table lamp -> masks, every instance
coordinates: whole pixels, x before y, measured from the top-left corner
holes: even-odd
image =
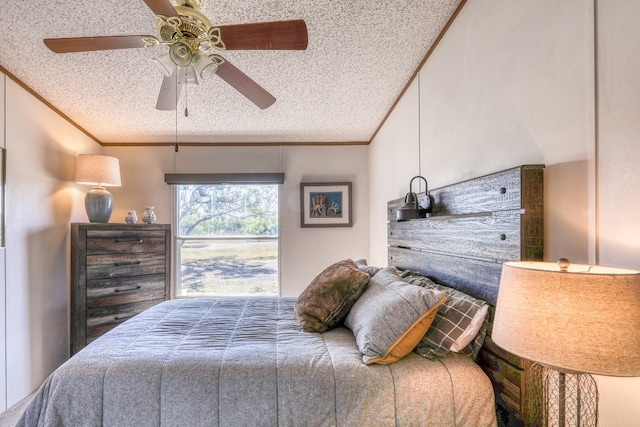
[[[85,197],[85,207],[90,223],[108,223],[113,209],[113,198],[110,192],[106,190],[106,186],[120,186],[121,182],[119,164],[119,159],[107,156],[90,154],[80,154],[77,159],[76,174],[76,183],[94,185],[94,187],[88,191]]]
[[[493,340],[503,349],[534,362],[530,375],[532,391],[531,407],[532,425],[596,426],[598,414],[598,395],[596,383],[590,374],[610,376],[640,376],[640,271],[592,265],[570,264],[568,260],[562,258],[558,263],[538,262],[505,262],[503,266],[492,334]]]

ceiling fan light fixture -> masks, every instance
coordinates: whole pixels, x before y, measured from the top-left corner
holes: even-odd
[[[169,54],[171,59],[177,66],[182,67],[186,67],[191,64],[193,57],[193,53],[191,48],[186,42],[178,41],[173,43],[169,50]]]
[[[200,84],[200,77],[196,70],[194,66],[191,65],[186,67],[181,67],[177,70],[179,71],[178,78],[178,83],[183,85],[190,84]]]
[[[202,52],[199,51],[194,55],[193,64],[196,72],[204,81],[215,74],[217,70],[217,63],[208,56]]]
[[[153,61],[160,73],[161,73],[166,77],[170,77],[174,72],[176,68],[176,65],[171,58],[168,51],[163,53],[162,53],[154,58],[153,57]]]
[[[265,109],[272,105],[277,99],[257,83],[219,55],[212,53],[213,48],[220,51],[233,50],[306,50],[308,43],[308,33],[306,24],[303,19],[226,25],[214,27],[208,17],[199,11],[202,0],[143,0],[156,16],[157,36],[149,35],[124,35],[43,39],[45,44],[54,53],[85,52],[115,49],[144,48],[160,46],[168,46],[168,52],[157,53],[152,61],[164,77],[156,108],[163,110],[173,110],[182,84],[197,84],[215,74],[260,108]]]

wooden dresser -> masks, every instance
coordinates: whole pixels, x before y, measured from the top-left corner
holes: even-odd
[[[104,224],[72,223],[71,228],[71,353],[73,355],[93,340],[128,319],[148,308],[170,298],[171,226],[164,224]]]

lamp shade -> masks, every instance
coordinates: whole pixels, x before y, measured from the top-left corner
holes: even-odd
[[[169,52],[164,52],[159,55],[153,59],[153,61],[159,71],[166,77],[170,77],[174,72],[176,68],[176,65],[171,58]]]
[[[184,67],[188,66],[192,62],[193,56],[193,52],[188,44],[181,41],[179,41],[172,44],[169,50],[169,54],[171,59],[177,66]]]
[[[119,163],[118,159],[114,157],[90,154],[80,154],[77,159],[76,172],[76,183],[103,186],[121,186],[121,181]]]
[[[196,73],[198,73],[203,80],[207,79],[216,73],[218,66],[210,57],[199,51],[194,55],[193,63]]]
[[[542,262],[508,262],[503,265],[492,335],[493,340],[505,350],[563,372],[583,372],[602,375],[621,376],[640,376],[640,272],[634,270],[575,264],[569,265],[567,271],[560,271],[558,264]]]

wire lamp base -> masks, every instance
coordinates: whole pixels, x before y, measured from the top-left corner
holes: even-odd
[[[531,367],[529,379],[529,386],[531,391],[530,408],[531,423],[535,426],[554,427],[596,427],[598,420],[598,393],[595,381],[589,373],[560,372],[537,363],[534,363]]]

